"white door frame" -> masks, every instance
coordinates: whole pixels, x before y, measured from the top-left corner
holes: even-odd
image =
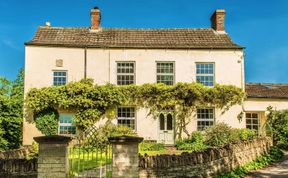
[[[158,138],[157,142],[160,143],[164,143],[166,145],[174,145],[175,143],[175,113],[174,115],[173,110],[169,111],[165,111],[159,112],[157,119],[158,125],[157,129],[158,131]],[[167,116],[170,114],[172,117],[172,130],[167,130]],[[160,130],[160,115],[163,114],[164,116],[164,130]],[[164,136],[164,140],[163,138]]]

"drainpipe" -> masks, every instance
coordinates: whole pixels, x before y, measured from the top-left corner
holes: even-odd
[[[109,59],[109,66],[108,73],[109,71],[108,75],[109,79],[109,83],[111,83],[111,75],[110,77],[111,73],[111,59],[110,48],[108,48],[108,50],[109,54],[108,52],[109,57],[108,55]]]
[[[84,50],[84,79],[88,78],[87,77],[87,47],[85,47]]]

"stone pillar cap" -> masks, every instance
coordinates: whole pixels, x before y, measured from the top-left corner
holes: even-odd
[[[109,137],[108,139],[110,143],[139,143],[143,141],[143,137],[129,136],[119,136],[115,137]]]
[[[72,137],[59,135],[52,135],[50,136],[44,136],[34,137],[33,139],[38,143],[69,143],[72,139]]]

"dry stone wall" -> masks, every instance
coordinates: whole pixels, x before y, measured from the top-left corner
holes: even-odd
[[[254,160],[259,156],[267,154],[272,144],[271,138],[258,138],[253,140],[241,142],[242,143],[229,144],[221,148],[210,148],[206,150],[189,153],[183,153],[180,155],[174,155],[140,156],[139,161],[139,178],[178,177],[214,177],[218,174],[223,172],[227,172],[232,170],[239,166],[243,165]]]
[[[30,178],[37,177],[37,158],[33,159],[27,160],[30,154],[35,152],[35,151],[32,146],[26,146],[24,147],[16,150],[12,150],[3,152],[0,152],[0,177],[10,178],[17,177],[21,177],[26,178],[24,177]]]

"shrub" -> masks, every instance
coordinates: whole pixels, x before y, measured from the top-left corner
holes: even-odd
[[[205,143],[210,146],[221,146],[230,142],[231,140],[231,136],[232,128],[226,124],[224,123],[219,123],[214,126],[208,128],[204,131],[205,133]]]
[[[51,109],[47,109],[43,112],[37,114],[36,113],[34,117],[36,126],[41,132],[42,134],[47,135],[54,135],[58,133],[58,125],[59,115],[57,110],[53,109],[49,108]]]
[[[208,148],[208,146],[204,144],[204,138],[202,133],[198,131],[195,131],[194,133],[193,131],[190,137],[191,138],[176,141],[176,146],[178,150],[187,150],[192,151],[203,150],[207,148]]]
[[[254,130],[243,128],[242,129],[232,128],[226,124],[224,123],[219,123],[209,128],[204,131],[205,133],[206,138],[205,143],[210,146],[219,146],[224,145],[228,143],[235,142],[243,141],[255,138],[256,137],[256,133]]]
[[[238,131],[239,136],[240,140],[249,140],[255,138],[257,135],[255,131],[256,130],[246,129],[248,128],[245,128],[241,129],[237,129]]]
[[[268,110],[270,113],[268,114],[267,121],[267,127],[268,125],[271,129],[272,128],[273,139],[274,145],[276,145],[281,148],[284,149],[288,150],[288,110],[276,111],[271,109],[273,108],[269,107]]]
[[[139,144],[139,147],[140,151],[158,151],[165,150],[165,147],[163,143],[158,143],[150,141],[143,141],[143,142]]]

